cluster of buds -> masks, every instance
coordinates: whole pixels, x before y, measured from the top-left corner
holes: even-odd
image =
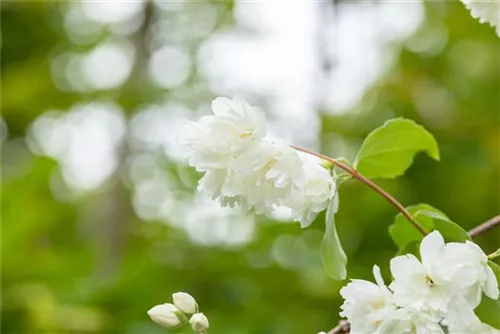
[[[172,295],[173,303],[168,303],[157,305],[150,309],[148,313],[152,321],[167,328],[176,328],[181,326],[187,324],[188,320],[193,330],[197,333],[202,334],[206,333],[207,328],[209,328],[209,322],[207,318],[204,314],[199,312],[199,308],[195,299],[189,294],[182,292],[177,292]]]

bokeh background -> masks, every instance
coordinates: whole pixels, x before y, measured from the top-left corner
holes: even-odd
[[[198,174],[182,162],[183,153],[176,143],[176,135],[185,123],[209,112],[210,102],[215,96],[240,96],[265,109],[273,132],[294,143],[337,157],[353,158],[365,135],[388,119],[399,116],[410,118],[425,126],[436,136],[441,148],[441,163],[420,155],[403,178],[377,182],[406,205],[428,202],[468,229],[500,212],[500,40],[492,28],[475,20],[459,1],[418,1],[248,2],[159,1],[97,2],[2,1],[1,7],[1,36],[2,261],[2,333],[169,333],[150,321],[145,311],[154,305],[169,301],[171,292],[186,291],[194,295],[212,324],[209,333],[314,333],[334,327],[339,319],[339,289],[345,282],[331,281],[323,271],[319,250],[323,227],[322,215],[310,228],[303,230],[282,211],[266,217],[220,207],[195,191]],[[396,212],[385,200],[354,180],[342,184],[338,217],[339,232],[349,257],[349,276],[371,279],[371,265],[378,263],[388,278],[388,261],[397,251],[386,231]],[[489,253],[500,245],[500,229],[476,240]],[[189,333],[188,327],[174,332]]]

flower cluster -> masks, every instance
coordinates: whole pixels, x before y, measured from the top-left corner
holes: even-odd
[[[213,115],[205,116],[198,121],[187,125],[179,141],[187,147],[187,158],[190,165],[205,173],[199,183],[199,188],[224,205],[232,206],[237,205],[247,209],[253,208],[257,213],[269,213],[277,207],[282,206],[290,208],[294,219],[301,222],[301,226],[306,227],[312,222],[319,212],[326,208],[330,199],[335,195],[335,184],[329,172],[318,163],[309,157],[301,155],[280,139],[272,139],[268,133],[265,115],[258,108],[250,106],[247,102],[238,99],[216,98],[212,103]]]
[[[481,322],[475,315],[473,310],[479,305],[483,293],[490,298],[499,299],[499,288],[493,271],[488,264],[488,258],[476,244],[468,241],[464,243],[446,243],[439,232],[435,231],[424,237],[420,247],[421,261],[413,255],[409,254],[393,258],[390,263],[390,268],[394,281],[387,287],[381,276],[379,266],[373,268],[376,284],[362,280],[353,280],[340,290],[344,301],[340,315],[347,318],[350,323],[352,334],[383,333],[446,333],[454,334],[463,333],[500,333],[500,332]]]
[[[207,318],[203,313],[199,313],[198,305],[195,299],[189,294],[182,292],[172,294],[173,304],[169,303],[162,304],[155,306],[148,311],[148,315],[150,316],[151,320],[158,324],[168,328],[175,328],[185,324],[188,322],[188,316],[191,315],[189,322],[193,330],[197,333],[205,333],[207,328],[209,328],[209,322]]]

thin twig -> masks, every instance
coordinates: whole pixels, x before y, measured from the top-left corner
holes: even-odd
[[[350,325],[348,321],[346,320],[340,320],[338,325],[327,333],[328,334],[348,334],[350,331]]]
[[[495,227],[500,225],[500,215],[498,215],[481,224],[470,230],[468,233],[471,238],[473,238],[479,235],[484,233],[489,230]]]
[[[291,147],[297,150],[320,158],[329,162],[345,171],[350,174],[353,178],[358,180],[366,185],[382,196],[392,204],[396,208],[401,212],[410,223],[424,235],[428,234],[423,227],[416,221],[414,219],[404,206],[388,193],[381,188],[373,182],[362,175],[355,169],[341,162],[322,154],[311,151],[307,149],[291,145]]]

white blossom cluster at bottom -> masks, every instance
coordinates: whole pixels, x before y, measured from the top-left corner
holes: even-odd
[[[483,293],[490,298],[498,300],[499,294],[498,284],[494,272],[488,264],[488,256],[475,244],[468,241],[464,243],[446,243],[439,232],[435,231],[424,237],[420,246],[421,262],[416,256],[409,254],[393,258],[390,263],[390,269],[394,279],[388,287],[384,284],[378,265],[373,268],[376,284],[368,281],[354,279],[339,291],[345,300],[339,314],[350,322],[351,334],[393,334],[397,333],[438,334],[500,333],[499,331],[479,320],[474,311],[481,301]]]

